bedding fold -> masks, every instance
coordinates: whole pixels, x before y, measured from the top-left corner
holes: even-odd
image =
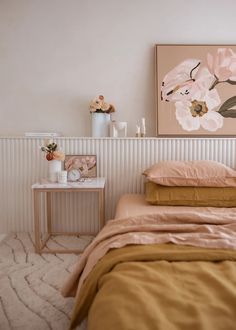
[[[79,261],[63,286],[61,291],[64,296],[73,296],[80,291],[81,286],[91,270],[96,264],[110,249],[119,248],[132,244],[155,244],[172,243],[180,245],[187,245],[212,248],[223,248],[236,249],[236,208],[229,209],[225,208],[220,209],[209,207],[194,208],[192,207],[181,208],[178,212],[178,207],[175,213],[162,211],[158,213],[138,216],[121,219],[110,220],[86,249],[81,256]]]

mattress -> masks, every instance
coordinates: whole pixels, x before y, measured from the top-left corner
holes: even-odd
[[[134,216],[152,214],[163,214],[163,213],[171,215],[176,213],[176,207],[180,212],[184,212],[189,209],[197,211],[204,208],[200,207],[182,206],[164,206],[152,205],[145,201],[145,194],[124,194],[119,200],[117,204],[115,215],[115,219],[122,218],[130,217]],[[212,207],[207,207],[207,209],[215,209]],[[222,210],[226,210],[223,207]]]
[[[116,220],[118,218],[122,218],[126,217],[139,215],[146,214],[150,214],[157,209],[160,209],[160,206],[157,206],[151,205],[145,201],[145,195],[141,194],[125,194],[120,198],[117,204],[115,216]]]

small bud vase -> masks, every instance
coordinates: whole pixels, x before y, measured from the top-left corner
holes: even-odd
[[[111,119],[111,115],[107,113],[100,113],[95,112],[91,113],[91,123],[92,133],[92,137],[108,137],[109,135],[110,123]]]
[[[49,181],[51,182],[55,182],[53,183],[57,182],[58,178],[58,171],[59,173],[62,169],[62,162],[58,160],[50,160],[52,161],[48,161],[49,171]]]

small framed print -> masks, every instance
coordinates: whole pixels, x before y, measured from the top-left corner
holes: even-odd
[[[64,168],[68,173],[68,181],[78,181],[85,178],[92,178],[97,176],[97,159],[96,155],[66,155],[65,158],[64,164]]]

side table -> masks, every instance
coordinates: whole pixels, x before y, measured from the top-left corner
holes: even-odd
[[[92,178],[83,182],[69,182],[65,184],[54,183],[46,182],[36,183],[32,185],[33,197],[34,219],[35,241],[35,252],[40,254],[43,253],[79,253],[83,251],[76,249],[70,250],[60,249],[56,250],[54,249],[50,249],[45,248],[47,242],[52,235],[66,235],[68,234],[79,235],[79,233],[52,233],[52,226],[51,193],[70,192],[97,192],[99,197],[99,221],[100,229],[104,226],[105,222],[104,214],[105,210],[105,200],[104,196],[105,192],[105,178],[101,177],[96,178]],[[47,234],[45,239],[41,241],[41,233],[40,208],[41,210],[40,195],[42,193],[46,194],[46,214]]]

